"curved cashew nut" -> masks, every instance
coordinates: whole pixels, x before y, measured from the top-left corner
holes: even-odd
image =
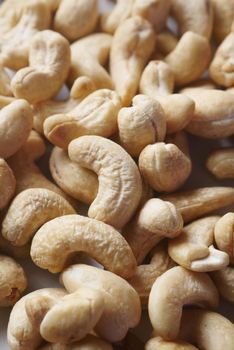
[[[181,214],[185,223],[205,215],[215,210],[217,210],[230,205],[234,203],[234,189],[231,187],[206,187],[202,188],[198,188],[193,190],[180,192],[174,194],[164,195],[159,198],[164,200],[169,201],[174,204]]]
[[[12,96],[12,92],[10,86],[10,79],[8,75],[5,71],[1,64],[0,66],[0,95],[7,96]]]
[[[174,50],[178,43],[178,39],[174,33],[167,28],[157,34],[157,41],[156,50],[156,54],[158,53],[163,55],[163,58],[166,54],[167,55],[172,51]]]
[[[234,15],[234,0],[212,0],[212,3],[214,11],[214,23],[213,30],[215,38],[218,43],[221,43],[229,33],[230,33],[233,21]]]
[[[0,278],[0,307],[8,307],[14,305],[21,296],[27,286],[27,279],[23,269],[18,263],[8,256],[0,255],[0,271],[1,269]]]
[[[229,255],[231,265],[232,264],[234,264],[234,214],[233,212],[229,212],[219,219],[216,224],[214,229],[214,233],[215,241],[219,249],[225,252]]]
[[[173,238],[179,235],[183,227],[183,221],[181,216],[173,204],[158,199],[155,198],[148,200],[135,216],[124,229],[124,235],[130,246],[139,265],[142,262],[151,249],[161,240],[165,237]]]
[[[101,16],[101,29],[105,32],[112,34],[116,31],[117,27],[124,21],[130,17],[131,17],[132,10],[134,3],[137,0],[127,0],[129,1],[123,0],[117,0],[117,2],[114,8],[111,12],[105,13]]]
[[[92,93],[88,96],[76,107],[67,114],[59,114],[51,116],[44,121],[44,133],[51,143],[62,148],[67,148],[69,143],[76,138],[85,135],[97,135],[105,137],[109,137],[117,131],[117,116],[121,106],[121,101],[116,92],[106,89],[101,89]]]
[[[62,344],[51,344],[41,347],[40,350],[113,350],[113,348],[111,344],[97,337],[92,335],[89,335],[77,343],[73,343],[68,345]]]
[[[132,107],[122,108],[119,112],[118,117],[118,121],[119,137],[121,145],[125,148],[130,155],[138,157],[141,152],[146,145],[153,143],[163,141],[165,137],[166,131],[166,123],[164,114],[162,109],[159,103],[151,98],[143,95],[138,95],[133,98]]]
[[[171,258],[178,264],[193,271],[202,272],[206,272],[220,270],[227,266],[229,263],[229,259],[228,254],[214,248],[213,244],[214,242],[214,229],[219,217],[216,216],[212,217],[207,217],[193,222],[189,225],[184,227],[180,236],[174,239],[169,242],[168,251]]]
[[[110,226],[100,221],[77,215],[65,215],[57,218],[46,223],[39,229],[34,237],[31,248],[31,256],[35,264],[42,268],[54,273],[62,271],[65,266],[68,259],[71,255],[83,251],[95,259],[107,269],[125,278],[129,278],[134,274],[136,267],[136,262],[130,247],[120,233]]]
[[[121,23],[114,36],[110,54],[110,68],[111,76],[115,85],[115,89],[119,94],[122,100],[124,106],[129,106],[133,97],[136,94],[143,69],[153,51],[155,43],[155,34],[151,25],[148,21],[138,16],[135,16]]]
[[[222,296],[223,298],[232,303],[234,303],[234,270],[233,266],[229,266],[221,270],[212,272],[211,276],[215,283],[217,288]]]
[[[200,306],[213,308],[217,307],[219,298],[217,290],[209,276],[204,273],[198,273],[187,270],[179,266],[169,270],[160,276],[155,282],[150,292],[148,308],[149,312],[149,316],[153,327],[157,334],[167,340],[173,340],[178,337],[183,308],[184,305],[189,304],[195,304]]]
[[[129,283],[120,277],[110,272],[96,268],[92,266],[84,265],[78,264],[80,265],[73,265],[63,272],[61,276],[61,281],[69,292],[69,293],[73,293],[81,287],[84,286],[99,290],[103,292],[105,301],[104,306],[104,310],[102,315],[94,330],[99,335],[107,341],[114,342],[122,340],[126,335],[129,328],[134,328],[139,323],[141,315],[141,309],[139,297],[136,292],[129,284]]]
[[[81,166],[89,169],[97,173],[99,181],[99,187],[97,197],[91,205],[88,212],[88,216],[107,223],[117,228],[123,227],[129,220],[135,211],[141,198],[142,191],[141,178],[137,166],[129,155],[120,146],[109,140],[98,136],[83,136],[71,142],[68,149],[69,156],[72,161],[76,162]]]
[[[101,89],[105,88],[112,89],[113,85],[111,78],[109,74],[104,67],[106,65],[109,58],[110,49],[112,42],[112,36],[108,34],[102,33],[96,33],[90,35],[75,42],[71,46],[71,63],[70,72],[68,77],[68,81],[71,85],[77,77],[84,76],[88,77],[94,84],[96,89]]]
[[[211,55],[211,51],[208,39],[198,34],[189,31],[182,36],[175,49],[165,57],[165,61],[170,67],[174,74],[175,81],[176,85],[183,85],[187,84],[196,80],[200,77],[207,67],[209,63]]]
[[[189,157],[180,150],[176,145],[172,144],[167,144],[160,142],[150,145],[149,145],[144,148],[139,157],[139,167],[140,171],[146,182],[148,182],[153,189],[158,192],[170,192],[174,191],[182,186],[189,176],[191,172],[192,168],[192,163]]]
[[[28,189],[18,194],[12,202],[2,223],[2,233],[3,237],[12,242],[13,245],[20,246],[25,245],[31,239],[38,228],[48,221],[57,217],[60,216],[76,213],[69,203],[61,196],[47,189],[33,188],[35,189]]]
[[[214,312],[203,310],[184,310],[182,318],[181,329],[179,337],[188,341],[196,344],[200,349],[209,350],[214,350],[233,349],[234,345],[234,339],[233,335],[234,331],[234,327],[233,323],[226,318],[219,314]]]
[[[55,15],[54,22],[54,26],[55,30],[65,36],[68,40],[72,41],[76,40],[93,32],[97,23],[98,17],[98,4],[97,0],[62,0],[57,11]]]
[[[0,210],[7,206],[7,205],[14,194],[16,186],[16,181],[13,173],[11,169],[8,165],[4,160],[0,158]]]
[[[213,175],[219,179],[225,179],[227,178],[234,179],[234,147],[232,148],[225,148],[217,150],[211,153],[207,160],[206,165],[208,169]]]
[[[30,43],[29,54],[29,66],[18,71],[11,81],[11,87],[14,94],[17,98],[24,98],[31,103],[37,103],[54,97],[64,83],[67,77],[70,66],[70,49],[68,41],[64,37],[57,33],[50,30],[46,30],[35,34]]]
[[[29,104],[24,100],[17,100],[4,107],[0,112],[0,157],[7,158],[11,156],[19,150],[27,139],[32,128],[32,121],[33,115],[32,110]]]
[[[163,340],[161,337],[154,337],[147,342],[145,346],[145,350],[199,350],[199,349],[190,344],[187,343],[182,341],[175,341],[175,342]]]

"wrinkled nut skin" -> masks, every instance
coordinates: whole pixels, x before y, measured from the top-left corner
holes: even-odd
[[[5,160],[0,158],[0,210],[7,206],[7,205],[13,196],[15,191],[16,185],[16,180],[13,173],[11,169],[5,161]]]
[[[29,66],[18,71],[11,82],[11,87],[15,97],[20,98],[24,98],[32,104],[49,99],[55,96],[66,80],[70,66],[70,47],[68,42],[64,37],[57,33],[50,30],[45,30],[36,34],[31,41],[29,51]]]
[[[75,214],[76,212],[68,202],[61,196],[47,189],[33,188],[35,189],[27,189],[16,196],[12,202],[7,212],[2,224],[2,233],[3,237],[10,241],[13,245],[20,246],[27,244],[39,227],[48,221],[62,215]]]
[[[0,307],[8,307],[14,305],[21,296],[21,295],[27,287],[27,279],[24,271],[22,267],[11,258],[7,256],[0,255],[0,267],[1,271],[0,278]]]
[[[174,77],[173,73],[170,68],[169,65],[162,61],[150,61],[143,71],[140,82],[140,91],[141,93],[153,98],[157,98],[157,96],[167,96],[173,93],[174,89]]]
[[[19,150],[27,139],[32,128],[33,115],[32,110],[30,106],[27,101],[23,100],[17,100],[4,107],[0,112],[0,157],[7,158],[11,156]]]
[[[180,33],[183,34],[188,31],[196,33],[206,37],[209,39],[212,33],[213,25],[213,11],[212,0],[195,0],[197,1],[189,0],[172,0],[171,9],[172,16],[175,18],[178,23],[179,27]]]
[[[180,214],[176,209],[174,205],[156,198],[152,198],[146,202],[138,212],[123,230],[124,235],[132,250],[138,264],[141,264],[146,256],[157,243],[165,237],[172,238],[179,235],[183,227],[183,220]]]
[[[234,148],[224,148],[212,152],[208,158],[206,164],[206,165],[208,169],[216,178],[221,179],[234,179]]]
[[[70,160],[66,151],[61,149],[57,147],[54,147],[51,154],[50,159],[50,168],[51,174],[54,180],[63,191],[73,198],[78,200],[87,204],[91,204],[95,198],[97,194],[98,190],[98,179],[95,173],[78,165],[78,164]]]
[[[143,69],[153,51],[155,43],[155,34],[151,25],[147,20],[145,20],[138,16],[135,16],[121,23],[114,35],[110,55],[110,73],[116,89],[122,100],[123,106],[129,106],[132,99],[136,94]]]
[[[73,41],[78,39],[89,34],[94,31],[98,18],[98,4],[97,0],[62,0],[57,11],[55,15],[54,22],[54,27],[55,31],[59,32],[69,40]]]
[[[157,37],[156,54],[159,53],[163,55],[163,58],[166,54],[167,55],[172,51],[174,50],[178,43],[178,39],[175,34],[168,29],[164,29],[164,30],[159,33],[158,33]]]
[[[131,287],[129,283],[120,277],[108,271],[96,268],[92,266],[84,265],[78,264],[80,265],[73,265],[64,271],[61,276],[61,281],[69,293],[73,293],[81,287],[84,286],[99,290],[104,293],[104,311],[94,330],[100,336],[104,339],[111,342],[120,341],[124,339],[129,329],[137,326],[140,320],[141,314],[141,309],[139,297],[136,291]]]
[[[140,174],[136,165],[132,159],[124,149],[110,140],[97,136],[83,136],[69,143],[68,153],[71,160],[77,163],[81,166],[89,169],[93,171],[98,175],[99,185],[97,196],[90,206],[88,213],[89,217],[99,220],[118,228],[123,227],[130,219],[134,213],[140,201],[142,193],[142,187]]]
[[[200,77],[207,67],[210,61],[211,56],[211,52],[210,45],[208,39],[198,34],[188,31],[182,36],[174,50],[165,57],[165,61],[173,71],[176,85],[185,85],[192,82],[196,80]]]
[[[229,212],[219,219],[215,226],[214,231],[214,235],[216,244],[219,249],[225,252],[229,255],[231,265],[232,264],[234,264],[234,213],[230,212]]]
[[[233,21],[234,15],[234,0],[212,0],[213,7],[214,11],[214,23],[213,30],[214,36],[217,42],[220,43],[224,40],[226,36],[230,33]]]
[[[223,316],[217,313],[205,310],[185,310],[183,313],[180,333],[179,338],[196,344],[199,349],[214,350],[233,349],[234,345],[234,336],[233,338],[234,327],[233,323]]]
[[[128,153],[134,157],[138,157],[141,152],[144,148],[146,146],[153,143],[163,141],[165,137],[166,131],[166,125],[165,116],[163,111],[159,103],[151,98],[143,95],[138,95],[133,98],[132,107],[128,107],[122,108],[119,112],[118,117],[118,121],[119,137],[121,145],[125,148]]]
[[[172,192],[181,187],[190,175],[192,168],[192,164],[190,158],[185,155],[176,145],[172,144],[167,144],[160,142],[150,145],[149,145],[144,148],[139,157],[139,167],[140,171],[146,182],[148,182],[153,189],[158,192]]]
[[[40,348],[40,350],[113,350],[113,348],[111,344],[97,337],[92,335],[89,335],[82,340],[76,343],[68,344],[70,345],[56,343],[58,344],[49,344]]]
[[[70,256],[82,251],[86,253],[95,259],[107,269],[125,278],[129,278],[134,274],[136,267],[136,261],[129,245],[119,232],[110,226],[100,221],[77,215],[61,216],[44,224],[37,232],[32,242],[31,251],[31,256],[35,264],[42,268],[54,273],[61,272],[64,268]]]
[[[87,96],[77,107],[65,114],[59,114],[51,116],[45,120],[43,128],[44,128],[44,133],[50,142],[59,147],[66,149],[71,141],[81,136],[88,135],[97,135],[105,137],[109,137],[117,131],[117,116],[121,106],[121,101],[116,92],[106,89],[100,89]]]
[[[181,341],[168,341],[164,340],[160,337],[156,337],[152,338],[147,342],[145,346],[145,350],[199,350],[199,349],[188,343]]]
[[[218,90],[190,89],[184,92],[186,96],[190,97],[195,103],[195,110],[192,119],[188,125],[186,129],[189,133],[205,138],[216,139],[228,137],[232,135],[234,131],[234,113],[233,94],[227,91]]]
[[[221,270],[212,272],[211,276],[219,292],[224,299],[231,303],[234,303],[234,270],[233,266],[229,266]]]
[[[169,201],[174,204],[181,214],[185,223],[189,222],[195,219],[210,213],[211,212],[233,204],[234,202],[234,189],[231,187],[206,187],[202,188],[198,188],[193,190],[187,191],[182,191],[177,193],[165,195],[159,197],[164,200]]]
[[[4,68],[0,65],[0,95],[7,96],[12,96],[12,92],[10,86],[10,78],[6,72],[5,72]]]
[[[200,273],[189,271],[179,266],[177,266],[169,270],[160,276],[155,282],[150,293],[148,307],[150,319],[153,327],[157,334],[167,340],[174,340],[178,337],[183,309],[183,306],[187,304],[193,304],[205,307],[214,308],[218,306],[219,297],[217,289],[208,275],[204,273]],[[177,321],[175,324],[175,318]]]

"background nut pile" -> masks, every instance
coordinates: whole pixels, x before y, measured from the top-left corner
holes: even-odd
[[[234,350],[234,167],[234,0],[119,0],[105,3],[111,10],[103,12],[104,0],[5,0],[0,3],[0,321],[0,350]]]

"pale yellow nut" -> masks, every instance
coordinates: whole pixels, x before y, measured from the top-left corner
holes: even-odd
[[[178,264],[190,270],[200,272],[206,272],[220,270],[227,266],[229,263],[229,259],[228,254],[216,249],[213,247],[214,241],[214,228],[219,219],[219,216],[213,216],[197,220],[184,227],[179,237],[169,241],[168,252],[171,258]]]
[[[32,110],[29,104],[24,100],[17,100],[4,107],[0,112],[0,157],[7,158],[11,156],[19,150],[27,139],[32,128],[32,123],[33,115]]]
[[[210,350],[221,350],[225,349],[230,350],[234,348],[234,327],[233,323],[223,316],[217,313],[211,311],[205,310],[186,310],[183,312],[181,328],[179,338],[186,340],[197,345],[199,349]]]
[[[8,256],[0,255],[0,267],[1,271],[0,276],[0,307],[8,307],[14,305],[21,296],[27,286],[27,279],[24,271],[22,267],[18,263]]]
[[[118,124],[120,144],[123,146],[130,155],[137,157],[146,146],[153,143],[163,141],[165,137],[166,131],[166,122],[164,113],[159,103],[155,101],[150,97],[142,95],[138,95],[133,98],[132,107],[128,107],[123,108],[119,111],[118,118]]]
[[[139,167],[140,171],[146,182],[148,182],[153,189],[158,192],[171,192],[181,187],[188,178],[191,172],[192,166],[191,159],[181,151],[176,145],[172,144],[167,144],[160,142],[150,145],[149,145],[144,148],[139,157]]]
[[[138,16],[134,16],[120,24],[120,25],[114,35],[110,53],[110,73],[116,89],[122,100],[123,106],[129,106],[133,97],[136,95],[141,75],[148,60],[154,49],[155,41],[155,34],[151,25],[148,21]]]
[[[10,85],[10,78],[2,66],[0,64],[0,95],[7,96],[12,96],[12,93]]]
[[[182,267],[178,266],[169,270],[157,278],[150,292],[148,308],[150,320],[154,329],[158,335],[162,337],[166,340],[174,340],[179,336],[180,324],[184,305],[189,304],[198,305],[202,307],[214,308],[218,306],[219,297],[217,289],[208,275],[204,273],[200,273],[189,271]]]
[[[64,37],[57,33],[50,30],[46,30],[35,34],[30,43],[29,52],[29,66],[18,71],[11,81],[11,87],[15,97],[19,98],[23,98],[27,100],[32,104],[52,98],[56,95],[66,80],[70,66],[70,49],[68,41]]]
[[[161,199],[168,201],[174,204],[181,214],[183,218],[185,223],[210,213],[211,212],[225,207],[230,205],[234,203],[234,188],[230,187],[205,187],[203,188],[199,188],[192,190],[186,191],[182,191],[177,193],[165,195],[161,196]]]
[[[92,266],[84,265],[78,264],[80,265],[73,265],[64,271],[61,276],[61,281],[69,293],[73,293],[81,287],[85,286],[102,291],[104,295],[104,310],[102,315],[94,330],[100,336],[104,339],[111,342],[115,342],[123,340],[129,329],[137,326],[140,320],[141,314],[141,309],[139,297],[136,291],[131,287],[129,283],[120,277],[108,271],[96,268]]]
[[[68,202],[61,196],[56,193],[46,189],[35,188],[33,189],[27,189],[16,196],[12,202],[7,212],[2,224],[2,235],[14,245],[21,246],[25,245],[33,236],[40,226],[49,221],[59,216],[71,214],[75,214],[76,212]]]
[[[80,166],[76,163],[70,160],[66,151],[56,147],[53,148],[50,158],[50,168],[51,174],[54,180],[63,191],[73,198],[85,203],[90,204],[92,203],[96,196],[98,191],[98,179],[96,174],[91,171]]]
[[[188,343],[181,341],[167,341],[160,337],[155,337],[153,338],[152,338],[147,342],[145,346],[145,350],[199,350],[199,349]]]
[[[165,29],[159,33],[158,32],[157,38],[156,53],[160,53],[164,56],[169,54],[170,52],[174,50],[178,43],[178,39],[175,34],[168,29],[167,28]]]
[[[194,32],[206,37],[209,39],[212,33],[213,25],[213,15],[214,15],[213,11],[212,0],[195,0],[197,1],[189,0],[172,0],[171,9],[172,16],[175,18],[178,23],[180,33],[183,34],[188,31]]]
[[[40,350],[113,350],[113,348],[111,344],[97,337],[92,335],[89,335],[82,340],[78,342],[67,345],[65,344],[58,344],[60,343],[54,344],[49,344],[40,348]]]
[[[121,106],[121,101],[117,93],[111,90],[105,89],[100,89],[90,94],[76,107],[65,114],[59,114],[51,116],[45,120],[43,128],[44,128],[44,133],[50,142],[59,147],[63,148],[67,148],[69,143],[73,140],[84,135],[97,135],[105,137],[109,137],[117,132],[117,116]]]
[[[130,219],[134,213],[140,201],[142,193],[142,187],[140,174],[136,165],[132,159],[125,150],[115,143],[102,137],[96,136],[83,136],[71,142],[68,149],[68,153],[71,160],[77,163],[81,166],[93,171],[98,175],[99,185],[97,196],[91,205],[88,212],[89,217],[105,222],[117,228],[123,227]]]
[[[233,212],[229,212],[219,219],[215,226],[214,231],[215,242],[218,248],[228,254],[230,259],[230,263],[234,265],[234,214]]]
[[[111,78],[105,67],[108,61],[109,57],[110,49],[112,42],[112,36],[108,34],[104,33],[97,33],[89,35],[75,42],[71,45],[71,65],[68,80],[69,84],[71,85],[77,77],[85,76],[91,79],[97,89],[101,89],[105,88],[112,89],[113,85]]]
[[[138,212],[123,230],[124,235],[130,246],[137,260],[138,264],[142,263],[145,257],[156,244],[165,237],[172,238],[179,235],[183,227],[183,221],[181,216],[173,204],[161,200],[156,198],[152,198],[146,202]]]
[[[213,30],[214,36],[217,42],[220,43],[224,40],[226,36],[230,33],[233,21],[234,15],[234,0],[212,0],[213,7],[214,11],[214,23]]]
[[[15,191],[16,185],[16,180],[13,173],[11,169],[5,161],[4,159],[0,158],[0,210],[7,206],[7,205],[13,196]]]
[[[234,148],[224,148],[212,152],[209,156],[207,160],[206,165],[208,169],[216,178],[221,179],[234,179]]]
[[[221,138],[228,137],[232,135],[234,131],[234,113],[233,94],[227,91],[218,90],[212,89],[213,90],[205,89],[190,89],[184,92],[186,96],[190,97],[195,103],[195,110],[192,118],[186,129],[188,132],[201,137],[215,139]]]
[[[234,303],[234,268],[233,266],[229,266],[221,270],[212,272],[211,276],[214,281],[214,282],[222,297],[231,303]]]
[[[175,81],[176,85],[184,85],[192,82],[198,79],[202,74],[208,66],[210,61],[211,55],[210,45],[208,39],[198,34],[188,31],[182,36],[174,50],[165,57],[165,61],[170,67],[174,74]]]

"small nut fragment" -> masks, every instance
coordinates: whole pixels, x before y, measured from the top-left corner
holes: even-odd
[[[212,272],[211,276],[214,281],[216,286],[223,298],[232,303],[234,303],[234,268],[233,266],[229,266],[221,270]]]
[[[214,229],[214,233],[215,241],[219,249],[225,252],[229,255],[231,265],[232,264],[234,264],[234,213],[230,212],[229,212],[219,219],[216,224]]]
[[[234,148],[224,148],[212,152],[207,160],[206,165],[208,169],[213,175],[219,179],[234,179]]]
[[[14,194],[16,186],[16,181],[13,173],[11,169],[8,165],[4,160],[0,158],[0,210],[7,206],[7,205]]]
[[[147,342],[145,346],[145,350],[199,350],[199,349],[188,343],[181,341],[167,341],[160,337],[154,337]]]

